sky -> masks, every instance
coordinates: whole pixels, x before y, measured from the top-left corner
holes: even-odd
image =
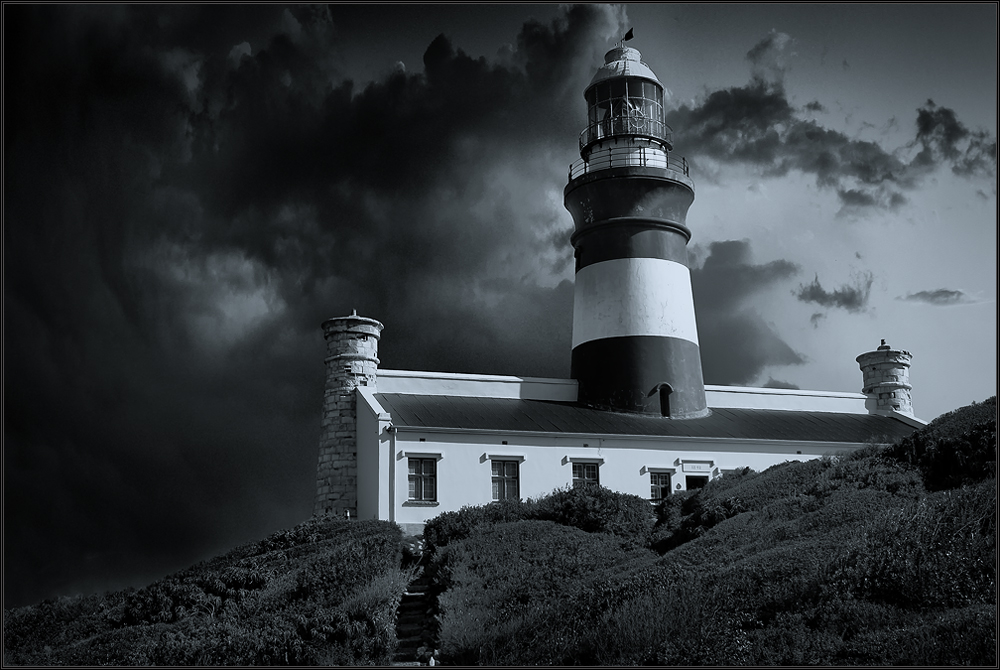
[[[563,190],[587,116],[583,92],[607,50],[631,27],[634,46],[665,85],[676,154],[689,161],[697,195],[688,215],[692,277],[706,383],[860,392],[861,374],[854,358],[881,342],[912,352],[913,408],[924,420],[996,394],[997,179],[997,6],[951,3],[899,5],[394,5],[390,6],[4,5],[4,608],[145,583],[305,519],[312,513],[324,378],[322,320],[357,312],[385,323],[379,353],[382,368],[568,378],[572,319],[572,219],[563,206]]]

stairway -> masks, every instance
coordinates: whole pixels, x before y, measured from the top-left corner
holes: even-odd
[[[393,666],[417,666],[428,665],[428,660],[433,649],[434,637],[433,603],[430,591],[431,580],[423,565],[418,565],[418,572],[402,597],[397,613],[396,630],[398,645],[393,658]]]

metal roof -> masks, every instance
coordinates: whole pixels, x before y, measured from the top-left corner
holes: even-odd
[[[748,439],[860,443],[874,437],[891,439],[908,435],[916,429],[900,420],[879,415],[761,409],[712,408],[710,416],[698,419],[677,420],[645,415],[619,413],[592,409],[574,403],[504,398],[376,393],[375,397],[392,418],[394,425],[408,428],[514,432],[545,432],[550,433]]]
[[[588,91],[595,83],[608,79],[622,77],[641,77],[655,82],[662,85],[653,72],[641,59],[641,55],[638,50],[627,47],[618,47],[607,52],[605,56],[605,62],[597,71],[588,86]]]

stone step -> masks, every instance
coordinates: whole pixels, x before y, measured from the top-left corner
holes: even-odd
[[[428,594],[432,584],[430,577],[423,574],[424,567],[420,567],[417,574],[407,587],[397,609],[395,630],[397,641],[397,647],[393,657],[393,666],[424,666],[428,664],[416,660],[419,649],[431,643],[432,635],[429,630],[434,618],[430,612],[432,599]]]
[[[425,625],[430,618],[426,612],[408,612],[408,613],[396,615],[396,626],[405,626],[417,623],[422,626]]]
[[[412,608],[416,606],[428,606],[432,599],[424,594],[413,594],[408,596],[403,597],[400,602],[399,607],[406,608]]]
[[[403,596],[424,596],[429,590],[429,586],[425,585],[410,584]]]
[[[396,629],[397,640],[409,638],[407,637],[422,636],[425,632],[425,625],[421,622],[414,623],[397,624]]]
[[[399,604],[398,612],[404,612],[408,613],[413,612],[425,612],[430,609],[431,605],[429,601],[425,600],[412,600],[408,602],[404,601]]]

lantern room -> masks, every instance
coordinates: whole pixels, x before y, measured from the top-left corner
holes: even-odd
[[[632,48],[621,46],[606,52],[604,65],[598,70],[584,94],[588,107],[588,125],[580,135],[580,149],[585,156],[591,146],[607,138],[626,136],[645,139],[659,144],[667,151],[672,150],[671,129],[664,123],[663,98],[664,88],[650,68],[640,60],[641,52]]]

